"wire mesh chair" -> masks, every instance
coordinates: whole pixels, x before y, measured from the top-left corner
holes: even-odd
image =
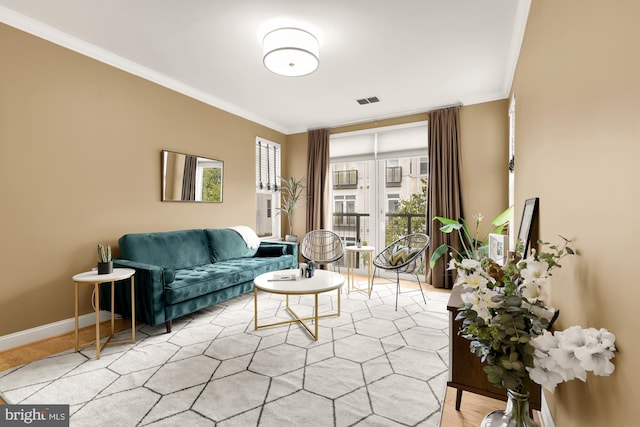
[[[308,261],[314,261],[318,266],[336,263],[339,271],[339,266],[336,262],[344,258],[344,246],[340,237],[332,231],[321,229],[319,230],[313,230],[306,233],[301,242],[300,247],[300,254]]]
[[[415,275],[417,279],[423,299],[426,305],[426,300],[420,280],[417,273],[423,264],[424,253],[430,242],[429,236],[419,233],[415,233],[399,238],[390,244],[377,254],[373,261],[374,269],[374,278],[378,268],[384,270],[396,272],[396,312],[398,303],[398,296],[400,292],[400,273],[411,273]]]

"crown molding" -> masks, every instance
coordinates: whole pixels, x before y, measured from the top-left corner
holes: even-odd
[[[286,135],[292,133],[289,129],[226,102],[210,94],[194,88],[181,82],[99,47],[85,41],[0,5],[0,22],[40,38],[121,70],[159,85],[214,107],[277,131]]]

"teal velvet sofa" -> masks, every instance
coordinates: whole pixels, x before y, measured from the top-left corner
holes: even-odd
[[[296,243],[282,242],[260,242],[258,247],[250,248],[241,234],[230,228],[214,229],[196,229],[149,233],[125,234],[119,240],[120,258],[113,259],[114,267],[132,268],[136,270],[135,279],[136,320],[154,326],[165,323],[167,332],[171,332],[172,320],[253,290],[253,279],[260,274],[271,271],[298,267],[298,249]],[[130,285],[116,286],[117,291],[114,302],[115,311],[127,318],[131,316]],[[110,287],[104,287],[101,292],[102,309],[110,308]]]

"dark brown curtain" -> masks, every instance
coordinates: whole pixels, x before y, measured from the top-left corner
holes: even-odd
[[[307,193],[308,197],[307,204],[306,230],[308,231],[325,228],[328,222],[326,217],[328,211],[327,207],[328,191],[327,187],[328,183],[329,163],[330,159],[329,154],[329,129],[319,129],[308,132],[307,174]]]
[[[431,239],[427,259],[431,257],[436,248],[443,244],[447,244],[458,249],[460,245],[457,233],[447,234],[440,232],[440,223],[432,218],[439,216],[459,220],[462,216],[461,177],[459,106],[433,111],[429,113],[429,166],[427,216],[426,218]],[[452,289],[455,279],[453,272],[447,270],[449,259],[448,254],[441,258],[429,273],[431,286]]]
[[[184,169],[182,190],[181,199],[191,201],[195,200],[195,184],[196,178],[197,160],[197,156],[187,155],[185,157],[185,165]]]

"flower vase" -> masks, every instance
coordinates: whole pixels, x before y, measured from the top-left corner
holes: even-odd
[[[540,425],[531,418],[529,412],[529,393],[519,393],[512,390],[507,390],[507,405],[505,410],[496,410],[485,416],[480,427],[540,427]]]

